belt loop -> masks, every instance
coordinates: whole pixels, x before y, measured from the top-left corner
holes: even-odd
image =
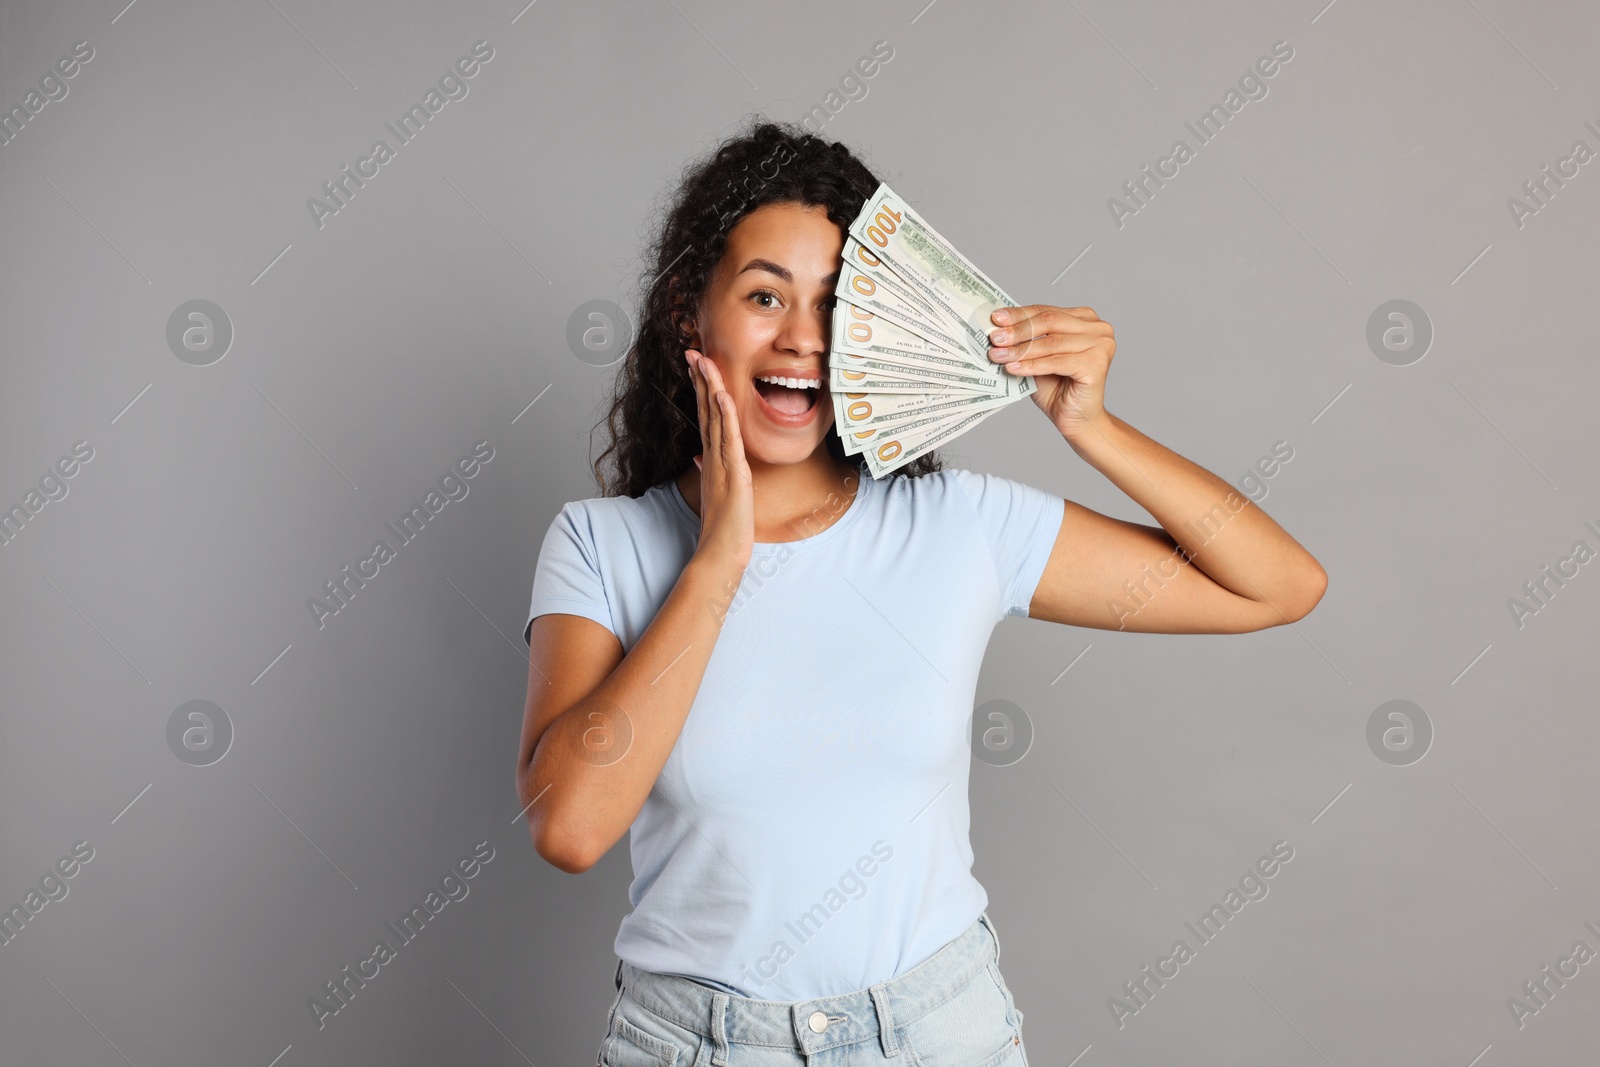
[[[614,982],[616,989],[620,990],[622,987],[622,978],[623,960],[619,958],[614,978]]]
[[[710,1061],[713,1067],[726,1067],[728,1060],[728,1048],[725,1024],[725,1013],[729,998],[727,993],[713,992],[710,1026],[713,1045],[713,1053]]]
[[[893,1057],[899,1054],[897,1039],[885,984],[881,983],[868,989],[876,1010],[880,1033],[880,1043],[885,1057]]]
[[[986,910],[979,916],[988,929],[995,943],[995,958],[997,962],[1000,955],[1000,941],[992,919],[987,914]]]

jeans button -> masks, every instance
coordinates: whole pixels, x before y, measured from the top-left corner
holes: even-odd
[[[816,1011],[811,1014],[808,1020],[808,1025],[813,1032],[820,1033],[824,1032],[828,1025],[828,1017],[823,1011]]]

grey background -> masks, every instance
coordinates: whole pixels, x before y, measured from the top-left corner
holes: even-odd
[[[1519,1030],[1506,1002],[1600,923],[1594,651],[1600,580],[1587,565],[1519,630],[1506,602],[1600,523],[1593,332],[1600,163],[1590,163],[1519,229],[1506,201],[1600,123],[1595,4],[1424,3],[1030,4],[957,0],[759,5],[686,0],[429,5],[123,2],[0,7],[0,105],[9,110],[81,39],[96,55],[0,154],[0,502],[9,508],[79,439],[95,456],[0,554],[4,721],[0,757],[0,906],[9,909],[80,839],[95,856],[0,954],[0,1063],[15,1064],[589,1063],[602,1036],[629,870],[625,846],[580,878],[547,867],[530,847],[512,782],[527,667],[520,636],[540,538],[563,502],[592,495],[588,434],[613,371],[578,360],[564,343],[568,314],[588,299],[632,302],[652,213],[681,169],[755,110],[796,119],[881,39],[896,54],[823,131],[850,143],[956,245],[1020,299],[1092,307],[1117,329],[1108,408],[1233,483],[1280,439],[1295,449],[1261,502],[1330,572],[1327,598],[1304,622],[1246,636],[1142,636],[1011,619],[998,627],[976,698],[1013,700],[1033,721],[1033,749],[1013,766],[974,765],[972,839],[1034,1064],[1570,1064],[1600,1044],[1600,964],[1591,963]],[[1002,473],[1123,518],[1149,521],[1023,403],[956,442],[946,464]],[[481,840],[497,850],[470,887],[320,1032],[306,1003]],[[305,605],[482,439],[495,459],[321,631]],[[340,213],[318,228],[305,205],[481,39],[495,57]],[[1295,57],[1121,229],[1105,204],[1282,39]],[[1107,1006],[1278,841],[1295,858],[1122,1029]],[[1367,348],[1367,318],[1393,298],[1423,307],[1436,333],[1425,359],[1396,368]],[[196,368],[167,348],[168,316],[195,298],[216,302],[235,330],[225,358]],[[1436,731],[1425,759],[1394,767],[1367,746],[1368,717],[1391,699],[1415,701]],[[225,710],[234,738],[222,761],[196,768],[167,748],[173,709],[202,698]]]

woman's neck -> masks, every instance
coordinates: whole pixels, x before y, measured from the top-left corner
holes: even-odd
[[[766,464],[751,460],[754,518],[754,540],[759,543],[780,543],[801,540],[818,534],[842,517],[852,504],[859,490],[860,472],[855,465],[836,461],[825,447],[804,461],[790,464]],[[701,472],[692,465],[675,479],[679,490],[697,517],[703,517],[700,495]]]

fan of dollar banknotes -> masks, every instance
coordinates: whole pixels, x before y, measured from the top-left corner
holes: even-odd
[[[852,224],[844,248],[833,320],[829,368],[835,424],[849,454],[863,453],[875,480],[954,439],[1003,407],[1035,392],[1034,377],[1013,375],[988,358],[990,315],[997,308],[1018,305],[885,185],[880,185]]]

